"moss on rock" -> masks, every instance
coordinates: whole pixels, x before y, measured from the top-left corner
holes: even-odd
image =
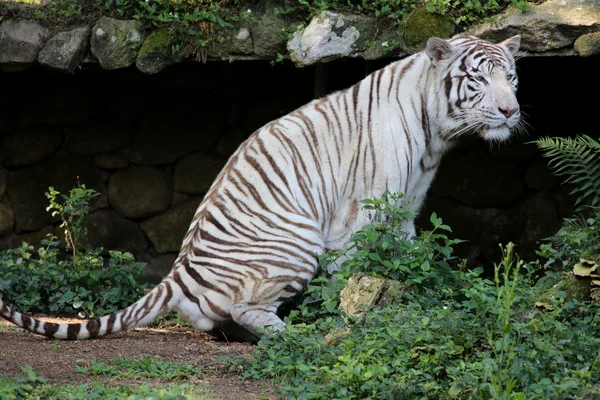
[[[600,54],[600,31],[597,32],[586,34],[578,37],[574,43],[574,47],[578,54],[585,57]]]
[[[173,63],[172,39],[168,29],[162,28],[152,33],[143,43],[139,51],[136,63],[137,68],[144,73],[151,74],[157,73],[172,63]]]
[[[403,34],[405,48],[410,52],[420,51],[425,46],[427,39],[431,37],[450,38],[455,31],[456,26],[450,17],[432,13],[423,8],[416,10],[408,16],[404,29]]]

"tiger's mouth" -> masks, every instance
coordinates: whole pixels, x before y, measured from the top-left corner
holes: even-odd
[[[479,130],[479,135],[484,139],[490,141],[505,141],[510,137],[511,133],[509,126],[506,123],[496,127],[488,126],[484,127]]]

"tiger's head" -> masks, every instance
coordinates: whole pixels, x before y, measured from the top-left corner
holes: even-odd
[[[510,137],[511,130],[518,127],[521,115],[516,95],[518,82],[514,57],[518,52],[520,44],[520,36],[516,35],[496,45],[472,36],[458,36],[449,40],[430,38],[427,43],[425,52],[430,59],[441,85],[438,89],[444,92],[447,105],[440,111],[443,123],[441,127],[448,139],[469,131],[475,132],[488,141],[503,141]]]

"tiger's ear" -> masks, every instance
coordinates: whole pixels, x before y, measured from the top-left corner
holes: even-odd
[[[519,50],[521,41],[521,37],[520,35],[516,35],[499,43],[501,45],[505,46],[513,56],[515,56]]]
[[[428,56],[432,61],[435,66],[440,60],[449,58],[453,51],[453,47],[448,41],[441,39],[437,37],[430,37],[427,42],[425,51]]]

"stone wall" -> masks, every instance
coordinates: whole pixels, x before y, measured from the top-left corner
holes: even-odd
[[[217,174],[238,145],[255,129],[313,99],[313,71],[294,71],[293,79],[289,80],[290,67],[279,67],[275,74],[268,62],[247,62],[240,64],[217,63],[176,65],[160,74],[149,77],[132,68],[109,72],[93,67],[68,76],[42,68],[34,68],[20,73],[0,73],[0,250],[18,246],[23,240],[36,244],[48,233],[61,234],[57,222],[45,209],[48,203],[44,194],[51,185],[65,194],[78,180],[102,194],[93,203],[93,211],[87,218],[90,245],[130,251],[138,258],[149,263],[147,277],[155,281],[167,272],[175,258],[194,211]]]
[[[174,65],[155,75],[144,75],[133,67],[108,72],[93,66],[65,75],[38,66],[19,73],[0,73],[0,250],[17,246],[24,240],[37,244],[48,233],[59,233],[58,224],[45,210],[47,203],[44,193],[50,184],[65,193],[78,179],[103,194],[94,201],[92,213],[87,217],[90,245],[129,251],[148,264],[146,278],[155,282],[168,272],[197,205],[227,158],[251,131],[311,100],[316,89],[328,92],[349,86],[387,61],[337,60],[320,70],[314,67],[298,69],[289,64],[273,66],[263,61],[231,63],[187,63]],[[562,218],[571,215],[573,199],[549,170],[534,145],[525,143],[541,135],[596,134],[594,104],[579,100],[580,87],[600,93],[600,83],[592,78],[600,66],[600,57],[580,58],[532,58],[519,60],[521,82],[520,99],[532,127],[528,134],[503,145],[490,145],[476,138],[464,140],[444,160],[418,225],[426,227],[430,211],[436,211],[454,229],[456,236],[469,241],[458,247],[459,255],[468,256],[471,263],[492,264],[498,258],[498,242],[515,241],[521,254],[531,259],[537,241],[557,231]],[[555,71],[562,71],[558,80]]]

